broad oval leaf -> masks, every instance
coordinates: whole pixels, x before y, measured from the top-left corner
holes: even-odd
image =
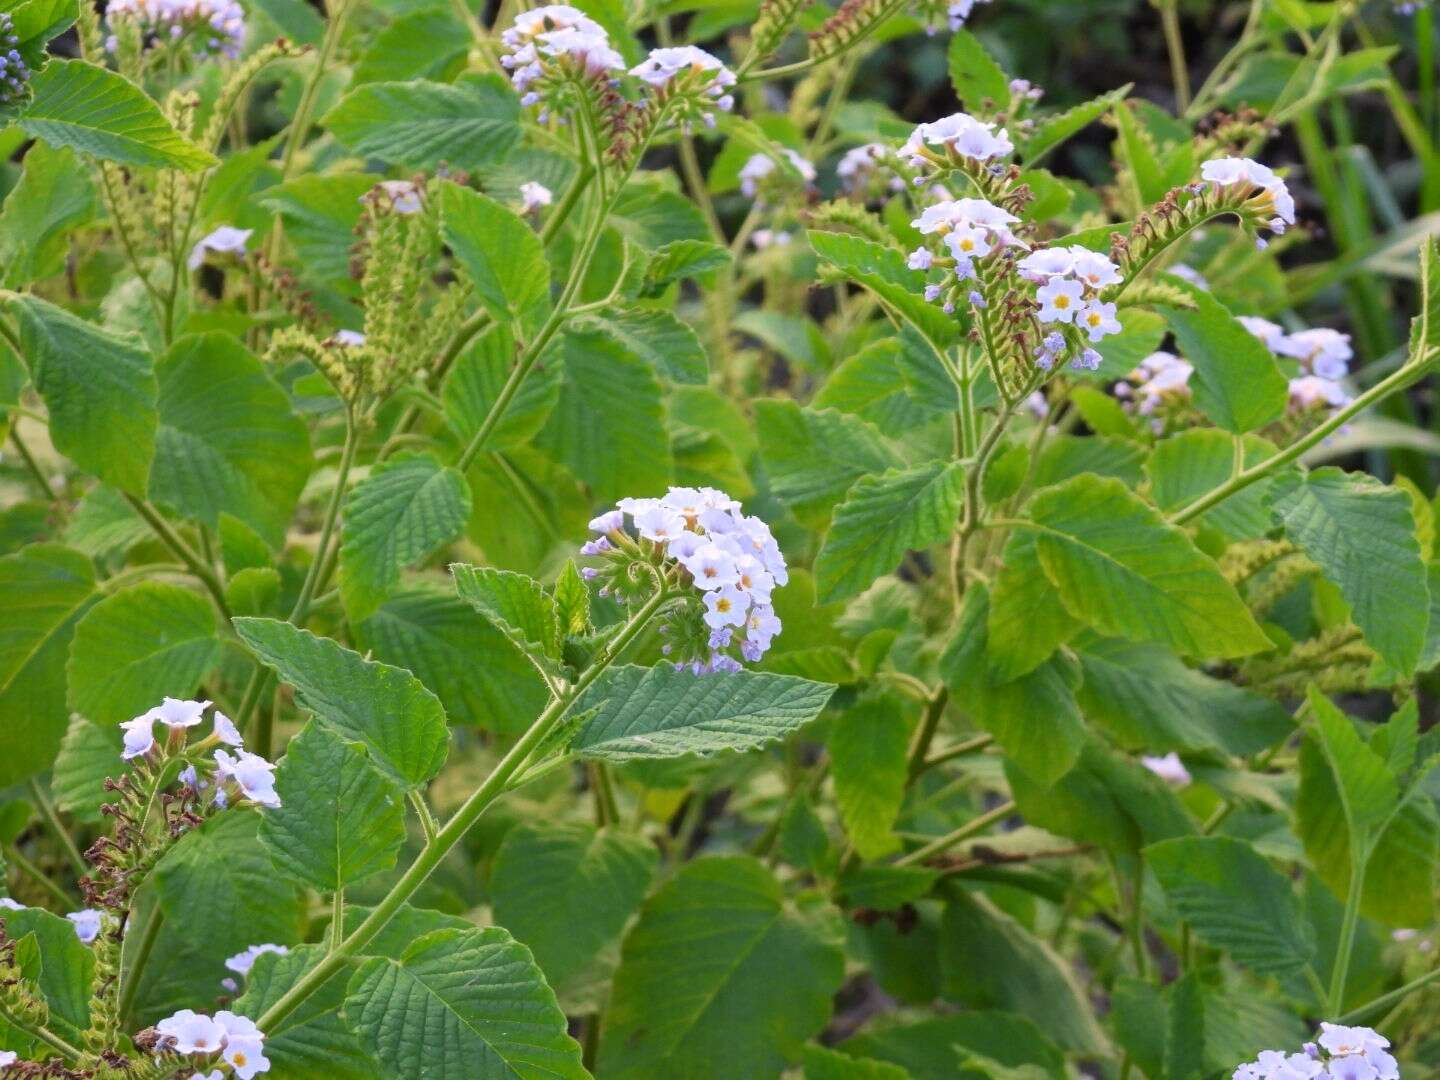
[[[514,213],[480,193],[449,183],[442,184],[439,197],[443,236],[473,284],[481,303],[497,322],[513,326],[520,338],[529,340],[550,313],[550,271],[540,239],[526,223]]]
[[[1196,406],[1220,427],[1237,434],[1253,431],[1281,417],[1288,398],[1287,383],[1269,349],[1208,292],[1193,288],[1188,291],[1195,304],[1195,309],[1165,308],[1164,312],[1182,352],[1195,368],[1190,381]]]

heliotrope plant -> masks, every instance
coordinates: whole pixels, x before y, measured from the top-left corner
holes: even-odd
[[[1433,11],[1423,5],[1288,2],[1146,7],[884,0],[671,6],[299,3],[294,0],[0,0],[0,429],[0,1076],[89,1080],[904,1077],[1396,1080],[1440,1067],[1435,1031],[1440,643],[1430,377],[1440,363],[1440,195]],[[1140,78],[1088,98],[1062,72],[1113,68]],[[1132,32],[1135,57],[1165,41],[1166,80],[1112,44]]]

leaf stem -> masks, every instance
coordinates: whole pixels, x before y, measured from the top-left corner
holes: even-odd
[[[554,698],[484,780],[423,849],[403,875],[373,909],[367,918],[292,986],[256,1021],[262,1030],[272,1030],[376,936],[500,795],[534,750],[539,747],[579,697],[639,635],[671,595],[661,587],[631,617],[564,694]]]
[[[1368,1016],[1397,1003],[1412,993],[1440,980],[1440,967],[1438,967],[1383,995],[1338,1017],[1336,1023],[1347,1025],[1353,1025]]]
[[[10,429],[10,437],[21,459],[36,482],[49,500],[55,501],[57,497],[32,454],[19,435],[18,425]]]
[[[1344,995],[1360,910],[1368,858],[1367,854],[1354,856],[1344,913],[1337,945],[1328,997],[1329,1013],[1334,1014],[1341,1012],[1344,1002]]]
[[[82,1055],[81,1050],[71,1044],[41,1024],[33,1024],[27,1023],[3,1010],[0,1010],[0,1016],[9,1026],[26,1033],[54,1049],[71,1062],[78,1061]]]
[[[186,566],[190,573],[198,579],[209,593],[227,622],[232,618],[224,594],[224,590],[214,572],[205,562],[159,513],[151,504],[128,493],[122,493],[125,500],[150,527],[157,536]]]
[[[54,882],[13,844],[6,844],[3,848],[6,858],[44,890],[58,903],[68,910],[73,910],[77,906],[74,900],[58,885]]]
[[[30,778],[29,787],[43,818],[55,835],[72,866],[81,877],[89,872],[89,868],[73,839],[61,820],[53,801],[35,778]]]
[[[1012,801],[1007,801],[972,819],[951,832],[932,841],[895,861],[894,866],[907,866],[919,864],[945,851],[966,839],[983,831],[997,822],[1013,814],[1017,805]]]
[[[355,459],[359,438],[353,407],[347,405],[345,412],[345,427],[344,444],[333,491],[323,521],[316,552],[288,621],[298,626],[305,618],[329,558],[329,550],[336,523],[344,497],[347,480]]]
[[[1176,112],[1183,115],[1190,105],[1190,82],[1179,24],[1177,0],[1157,0],[1160,11],[1163,30],[1167,46],[1176,100]]]

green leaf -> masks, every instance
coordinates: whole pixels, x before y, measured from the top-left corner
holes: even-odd
[[[584,757],[615,762],[756,750],[787,737],[820,715],[835,687],[799,678],[751,671],[697,675],[665,662],[653,668],[622,666],[609,668],[573,708],[577,715],[593,709],[572,738],[568,748]]]
[[[6,197],[0,213],[0,285],[13,289],[60,272],[72,232],[90,221],[95,213],[95,192],[87,172],[69,149],[53,149],[38,141],[25,154],[21,178]]]
[[[1162,512],[1171,513],[1188,505],[1228,481],[1233,473],[1235,454],[1235,437],[1223,431],[1201,428],[1183,431],[1159,442],[1145,464],[1145,471],[1151,482],[1151,498]],[[1263,538],[1273,525],[1266,503],[1271,481],[1268,477],[1249,485],[1205,512],[1198,520],[1217,529],[1231,541]],[[1245,436],[1243,446],[1243,466],[1249,468],[1275,453],[1274,445],[1256,436]]]
[[[608,502],[638,492],[664,490],[672,476],[672,456],[661,386],[650,365],[605,335],[566,331],[541,360],[562,368],[565,377],[556,406],[534,443],[586,483],[595,502]]]
[[[638,923],[625,940],[601,1042],[598,1073],[614,1080],[683,1076],[690,1080],[775,1076],[825,1024],[843,977],[843,928],[833,908],[814,902],[799,909],[786,901],[780,884],[760,862],[746,857],[702,858],[686,865],[646,903]]]
[[[642,903],[656,868],[657,854],[650,842],[623,832],[584,825],[535,823],[517,825],[507,831],[493,862],[490,885],[495,920],[529,948],[550,985],[561,991],[588,968],[607,948],[617,943],[626,925]]]
[[[123,771],[121,764],[122,737],[119,729],[102,729],[79,716],[73,716],[62,740],[51,774],[51,788],[56,805],[63,811],[88,824],[97,824],[103,819],[99,808],[110,800],[110,794],[104,790],[104,780]]]
[[[654,251],[647,265],[643,295],[657,295],[667,286],[685,278],[694,278],[729,264],[734,260],[725,246],[704,240],[682,239],[664,245]]]
[[[562,634],[555,602],[538,582],[524,574],[457,563],[450,566],[457,594],[475,610],[499,628],[528,654],[540,660],[559,660]]]
[[[266,1029],[265,1054],[271,1061],[271,1074],[295,1080],[374,1080],[379,1065],[363,1050],[341,1015],[346,986],[355,968],[353,964],[345,965],[276,1025]],[[265,954],[258,958],[247,977],[245,991],[231,1007],[240,1014],[257,1020],[324,956],[325,946],[307,945],[291,949],[287,955]]]
[[[57,147],[68,147],[92,157],[127,165],[175,168],[193,172],[219,164],[214,156],[185,138],[166,119],[159,106],[124,76],[82,60],[52,59],[32,80],[33,99],[17,120],[22,130]]]
[[[562,636],[589,634],[591,630],[590,605],[590,594],[573,558],[566,561],[551,590]]]
[[[306,174],[265,190],[259,201],[262,207],[282,217],[286,242],[293,247],[305,281],[323,283],[336,287],[348,285],[355,229],[361,210],[360,199],[374,187],[377,181],[371,173]]]
[[[54,759],[69,721],[66,684],[66,662],[76,624],[96,599],[94,567],[86,556],[56,544],[36,544],[0,559],[0,609],[5,613],[0,622],[0,785],[8,786],[44,770]]]
[[[345,1017],[363,1045],[381,1064],[384,1076],[404,1080],[509,1080],[516,1077],[586,1078],[579,1045],[567,1035],[565,1018],[529,951],[498,926],[484,929],[439,930],[417,939],[398,961],[376,956],[364,962],[351,980],[344,1005]]]
[[[139,583],[113,593],[96,603],[76,626],[67,667],[70,707],[98,726],[107,727],[126,721],[159,704],[164,696],[187,698],[220,659],[221,647],[215,613],[207,598],[180,586],[153,581]]]
[[[1180,529],[1166,524],[1157,513],[1116,480],[1082,476],[1039,493],[1028,510],[1039,530],[1035,542],[1039,560],[1072,615],[1087,620],[1103,633],[1138,641],[1156,641],[1193,657],[1240,656],[1272,648],[1271,644],[1233,588],[1224,579],[1213,560],[1201,553]]]
[[[831,727],[827,741],[836,800],[845,829],[857,852],[865,859],[876,859],[897,849],[900,845],[892,829],[903,800],[908,771],[907,755],[909,729],[899,702],[892,696],[884,695],[864,700],[844,712]]]
[[[1385,760],[1361,739],[1352,721],[1312,684],[1307,700],[1315,719],[1322,749],[1333,773],[1345,818],[1350,830],[1353,856],[1357,861],[1366,857],[1376,829],[1386,821],[1399,802],[1401,791]]]
[[[1189,381],[1196,406],[1220,427],[1238,435],[1261,428],[1282,416],[1288,399],[1288,385],[1271,351],[1242,325],[1218,300],[1203,290],[1190,289],[1195,309],[1168,307],[1163,311],[1182,353],[1195,369]]]
[[[507,326],[495,324],[482,334],[460,355],[443,383],[442,396],[446,417],[454,433],[466,444],[477,434],[498,398],[517,359],[514,338]],[[538,364],[526,377],[481,446],[483,450],[501,452],[526,444],[540,431],[558,400],[564,371],[561,365]]]
[[[355,627],[357,647],[379,660],[411,671],[438,697],[451,721],[502,734],[518,734],[540,713],[550,696],[538,671],[506,633],[487,620],[478,618],[469,604],[436,588],[398,590],[372,616]],[[476,657],[484,657],[484,663],[476,664]]]
[[[496,74],[472,76],[452,85],[419,79],[406,82],[373,82],[353,87],[320,121],[343,144],[360,156],[377,158],[411,169],[433,169],[442,162],[456,168],[470,170],[496,164],[520,141],[519,101],[506,81]]]
[[[580,316],[568,324],[577,332],[603,334],[646,362],[658,374],[675,383],[701,385],[707,381],[709,370],[708,356],[696,332],[670,312],[656,309],[621,309],[609,308],[594,314]]]
[[[949,537],[955,528],[964,485],[964,465],[958,462],[932,462],[916,467],[862,478],[835,510],[834,518],[814,565],[821,602],[848,598],[864,591],[880,576],[896,569],[908,549],[923,550]]]
[[[1107,1039],[1097,1024],[1083,990],[1070,967],[1052,949],[982,895],[954,897],[946,906],[941,929],[941,960],[945,997],[976,1008],[992,1007],[1012,1011],[1043,1025],[1047,1035],[1063,1048],[1085,1054],[1104,1053],[1108,1048]]]
[[[1251,755],[1278,743],[1294,726],[1288,712],[1277,702],[1189,667],[1162,646],[1089,637],[1077,643],[1084,679],[1078,694],[1085,716],[1106,727],[1119,744],[1129,749],[1156,752],[1212,749],[1236,756]]]
[[[469,30],[448,7],[432,8],[421,7],[398,16],[370,39],[369,45],[355,70],[351,85],[381,81],[397,81],[417,77],[442,78],[463,60],[468,50]]]
[[[804,1080],[910,1080],[910,1074],[902,1067],[873,1059],[854,1057],[819,1046],[809,1045],[803,1050]]]
[[[831,510],[860,477],[898,465],[898,459],[872,427],[857,417],[828,409],[803,408],[791,399],[761,399],[754,403],[755,424],[761,452],[773,494],[789,508],[801,522],[811,528],[822,529],[830,519]]]
[[[1084,725],[1073,693],[1078,679],[1073,665],[1059,658],[1047,660],[1012,681],[996,675],[988,666],[988,635],[989,595],[984,586],[977,584],[968,588],[958,627],[940,661],[941,674],[963,708],[977,724],[992,733],[1014,763],[1042,787],[1053,783],[1074,767],[1085,739]]]
[[[340,592],[350,619],[359,621],[374,612],[399,582],[401,571],[423,559],[462,534],[471,509],[469,487],[459,470],[441,465],[431,454],[399,454],[378,466],[346,495],[341,535]]]
[[[982,1055],[1004,1067],[1039,1066],[1049,1078],[1065,1077],[1064,1057],[1038,1024],[1016,1014],[989,1010],[972,1010],[874,1030],[851,1038],[841,1045],[845,1052],[873,1057],[900,1065],[916,1080],[974,1080],[976,1073],[957,1072],[957,1050]]]
[[[967,30],[960,29],[953,32],[948,49],[948,65],[951,82],[958,97],[969,112],[978,114],[1006,110],[1010,103],[1009,78],[976,37]]]
[[[1054,148],[1064,142],[1102,116],[1113,106],[1124,100],[1133,84],[1127,84],[1111,92],[1066,110],[1037,120],[1035,130],[1019,145],[1020,159],[1025,166],[1032,166]]]
[[[149,485],[150,499],[180,514],[216,529],[221,513],[229,513],[258,531],[272,548],[280,546],[312,464],[307,426],[292,412],[287,394],[268,377],[262,364],[236,339],[221,332],[182,337],[169,350],[157,366],[159,423]]]
[[[893,315],[913,325],[934,347],[942,348],[954,342],[958,336],[959,324],[953,317],[945,315],[936,305],[926,302],[923,296],[925,277],[923,272],[909,269],[901,251],[853,235],[812,230],[806,232],[809,243],[819,257],[852,280],[869,288]]]
[[[19,323],[21,349],[30,366],[32,378],[49,411],[50,434],[56,449],[95,476],[131,494],[143,497],[156,443],[158,389],[151,356],[137,339],[112,333],[34,296],[10,296],[7,303]]]
[[[433,777],[446,759],[448,736],[445,716],[439,701],[409,671],[370,661],[332,641],[278,620],[239,617],[232,622],[238,634],[260,660],[295,688],[298,704],[314,713],[319,723],[347,739],[358,739],[369,748],[378,767],[411,788]]]
[[[404,790],[372,764],[365,744],[348,741],[313,721],[289,742],[276,770],[275,783],[283,805],[263,813],[259,836],[279,870],[299,883],[330,892],[393,866],[405,836]]]
[[[85,1031],[89,1023],[91,986],[94,978],[94,956],[90,948],[80,942],[70,921],[37,907],[16,911],[6,910],[4,914],[5,930],[10,940],[19,941],[32,935],[38,948],[38,970],[31,974],[26,965],[27,981],[33,980],[50,1011],[48,1021],[62,1034],[74,1038]]]
[[[936,415],[933,403],[921,396],[910,392],[902,369],[904,346],[899,338],[881,338],[849,357],[830,373],[812,402],[815,409],[832,408],[855,415],[876,427],[882,434],[895,439],[902,438]]]
[[[996,577],[992,592],[988,622],[988,665],[991,676],[998,681],[1016,679],[1032,671],[1084,627],[1083,621],[1070,614],[1041,568],[1036,549],[1036,535],[1018,529],[1007,542],[1001,557],[1002,568]]]
[[[512,326],[520,337],[527,340],[537,331],[550,313],[550,270],[540,238],[519,216],[478,192],[446,182],[440,186],[439,199],[443,237],[466,272],[482,304],[499,323]]]
[[[1260,974],[1290,975],[1303,969],[1315,951],[1307,927],[1301,920],[1290,880],[1272,867],[1246,842],[1232,838],[1191,836],[1163,841],[1145,848],[1145,859],[1178,913],[1208,945],[1225,950],[1237,962]]]
[[[1408,493],[1382,484],[1368,476],[1323,467],[1309,473],[1280,475],[1272,483],[1271,507],[1289,539],[1320,567],[1322,575],[1339,589],[1367,643],[1391,666],[1406,676],[1414,671],[1422,655],[1429,618],[1428,583]]]

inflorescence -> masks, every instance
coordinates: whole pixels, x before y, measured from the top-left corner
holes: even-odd
[[[1397,1060],[1388,1052],[1389,1040],[1372,1029],[1322,1022],[1317,1040],[1305,1043],[1301,1052],[1288,1054],[1282,1051],[1265,1051],[1253,1062],[1241,1064],[1233,1072],[1233,1080],[1400,1080]]]
[[[205,55],[222,55],[231,59],[238,58],[244,45],[245,15],[243,7],[235,0],[111,0],[104,14],[112,29],[106,48],[113,53],[117,48],[117,20],[133,21],[146,46],[152,47],[184,42],[193,44],[197,51]]]
[[[14,30],[12,16],[8,13],[0,13],[0,107],[18,104],[27,96],[29,81],[32,73],[18,50],[19,39]]]

